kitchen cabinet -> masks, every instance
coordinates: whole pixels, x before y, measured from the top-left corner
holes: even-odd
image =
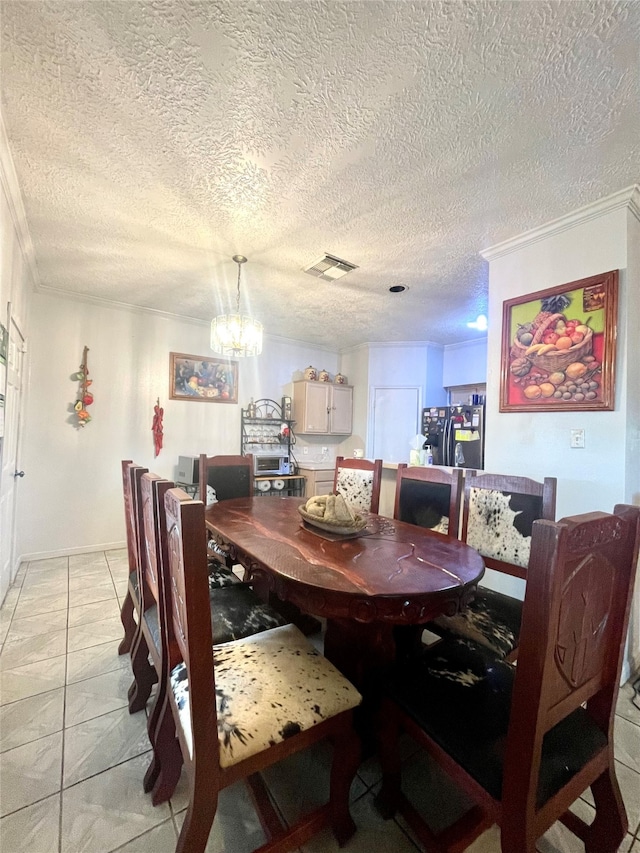
[[[293,383],[293,416],[298,434],[337,435],[346,435],[352,433],[353,391],[352,386],[310,381],[298,381]]]
[[[325,469],[311,468],[307,468],[301,465],[298,470],[306,479],[306,490],[305,494],[306,498],[314,496],[331,494],[333,490],[335,467]]]

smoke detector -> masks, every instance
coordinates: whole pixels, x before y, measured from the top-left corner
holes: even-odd
[[[356,265],[336,257],[329,254],[326,254],[302,270],[309,274],[324,280],[333,281],[342,277],[353,270],[358,268]]]

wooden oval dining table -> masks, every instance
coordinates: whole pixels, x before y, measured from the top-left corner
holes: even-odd
[[[363,686],[369,673],[395,659],[394,625],[420,625],[440,614],[452,615],[467,604],[484,572],[484,563],[478,552],[461,542],[423,528],[371,513],[366,515],[366,528],[350,538],[308,526],[299,513],[300,497],[259,497],[225,500],[206,508],[206,525],[218,546],[245,569],[245,576],[264,597],[270,592],[298,606],[303,612],[327,618],[324,653],[355,685]]]

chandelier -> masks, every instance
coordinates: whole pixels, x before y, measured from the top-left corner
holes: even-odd
[[[238,266],[236,313],[219,315],[211,321],[211,348],[214,352],[228,356],[241,357],[259,355],[262,350],[263,327],[260,322],[247,315],[240,315],[240,289],[241,265],[246,262],[247,258],[241,255],[234,255],[232,259]]]

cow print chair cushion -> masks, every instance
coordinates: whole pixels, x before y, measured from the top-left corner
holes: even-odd
[[[210,590],[210,603],[213,639],[214,643],[222,644],[285,625],[286,621],[271,607],[262,601],[249,586],[240,584]],[[156,647],[160,649],[160,630],[158,620],[157,607],[154,605],[145,612],[144,617],[148,625]]]
[[[542,517],[542,500],[541,496],[502,492],[498,490],[471,488],[466,542],[483,556],[526,569],[529,561],[533,520]],[[476,597],[465,610],[453,616],[440,616],[429,625],[430,629],[442,635],[459,635],[477,642],[503,657],[507,657],[518,647],[523,601],[479,585]]]
[[[288,625],[223,645],[214,645],[213,651],[218,737],[220,745],[220,766],[229,767],[329,718],[357,706],[361,700],[360,694],[338,671],[330,662],[316,651],[295,626]],[[182,662],[172,670],[170,680],[188,748],[193,755],[188,676],[186,665]]]
[[[336,493],[341,495],[344,499],[354,510],[367,512],[371,511],[373,488],[374,472],[370,471],[346,468],[339,468],[336,483]]]

